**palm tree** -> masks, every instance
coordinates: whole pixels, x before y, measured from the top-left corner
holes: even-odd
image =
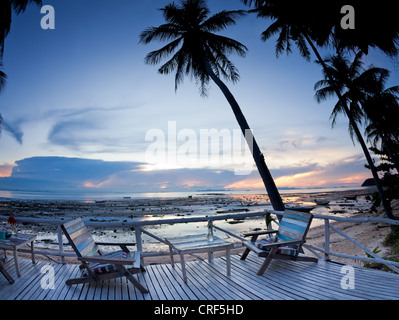
[[[238,81],[239,77],[238,71],[227,56],[232,53],[236,53],[240,56],[245,56],[247,49],[244,45],[232,39],[213,33],[223,30],[228,26],[236,24],[236,19],[244,15],[244,11],[223,11],[209,17],[210,12],[204,0],[183,0],[179,6],[173,3],[168,5],[161,10],[167,23],[157,27],[149,27],[140,34],[140,42],[147,44],[154,40],[171,41],[166,45],[158,50],[149,53],[144,61],[148,64],[159,64],[164,58],[173,57],[159,68],[159,74],[169,74],[175,71],[175,88],[183,81],[184,75],[192,75],[200,86],[201,95],[205,96],[207,92],[207,86],[212,79],[223,93],[230,105],[251,150],[256,165],[261,176],[274,209],[280,211],[284,210],[284,204],[266,164],[264,158],[256,141],[252,135],[248,136],[250,128],[235,98],[220,77],[222,76],[234,83]]]
[[[398,139],[397,116],[399,112],[399,106],[396,94],[399,92],[399,86],[394,86],[385,90],[385,84],[389,76],[389,71],[383,68],[371,67],[366,70],[363,67],[364,64],[362,60],[363,54],[360,50],[352,62],[341,54],[337,55],[324,62],[331,64],[327,68],[333,79],[340,90],[342,96],[349,107],[352,115],[358,125],[367,125],[366,132],[369,142],[374,136],[374,148],[379,139],[382,142],[396,168],[399,170],[393,146],[396,144],[392,142]],[[316,96],[318,102],[335,95],[335,90],[325,71],[324,73],[325,79],[319,81],[315,84]],[[339,100],[334,108],[331,116],[334,127],[338,114],[345,112]],[[349,123],[349,131],[353,140],[354,129]]]
[[[30,3],[35,3],[39,5],[43,4],[41,0],[2,0],[0,3],[0,18],[1,16],[0,23],[0,58],[2,58],[4,50],[4,43],[6,38],[10,31],[12,19],[12,13],[13,11],[18,15],[24,12]]]
[[[385,84],[389,76],[389,71],[385,70],[386,72],[382,73],[380,77],[376,79],[374,88],[372,88],[373,92],[362,104],[368,119],[369,119],[366,130],[367,138],[372,144],[375,149],[379,143],[381,145],[380,149],[385,150],[390,160],[393,164],[399,174],[399,152],[398,148],[399,142],[399,129],[398,125],[399,113],[399,102],[398,98],[399,92],[399,86],[394,86],[389,88],[385,88]]]
[[[349,120],[352,129],[364,153],[382,200],[386,216],[394,220],[390,203],[383,190],[381,182],[371,156],[358,127],[355,119],[345,101],[338,86],[333,79],[325,62],[321,56],[316,46],[322,47],[332,44],[338,51],[359,49],[367,53],[370,47],[376,47],[388,55],[393,56],[398,54],[397,42],[399,38],[399,27],[393,14],[394,10],[392,3],[385,0],[377,6],[368,6],[356,1],[356,9],[363,8],[360,23],[355,30],[344,32],[340,26],[340,10],[346,3],[340,0],[328,1],[309,0],[305,2],[301,1],[267,0],[242,0],[244,4],[250,5],[254,4],[257,15],[264,18],[273,19],[273,23],[262,34],[262,39],[265,41],[274,35],[279,34],[276,47],[277,56],[285,51],[291,52],[292,42],[297,45],[302,56],[310,61],[310,51],[306,45],[309,45],[326,74]],[[368,24],[372,21],[375,28],[370,35]],[[378,16],[378,11],[382,9],[387,12]],[[375,16],[375,19],[370,19]]]

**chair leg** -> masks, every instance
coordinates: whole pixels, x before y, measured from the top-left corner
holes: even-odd
[[[124,266],[118,266],[123,272],[126,277],[134,286],[138,288],[139,291],[143,294],[149,293],[148,292],[148,290],[137,280],[135,278]]]
[[[14,280],[9,274],[0,262],[0,271],[9,282],[11,284],[15,283],[14,282]]]
[[[276,246],[274,249],[273,247],[265,260],[262,265],[257,274],[258,275],[262,275],[265,271],[266,270],[277,251],[278,249]]]
[[[250,252],[250,251],[247,247],[246,249],[242,255],[240,259],[241,260],[245,260],[248,255]]]
[[[250,249],[248,248],[247,247],[240,259],[241,260],[245,260],[249,253],[250,253]],[[255,243],[258,237],[258,235],[254,235],[252,236],[250,241],[254,243],[254,241]]]

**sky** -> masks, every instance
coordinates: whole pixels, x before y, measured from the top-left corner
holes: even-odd
[[[5,121],[0,141],[0,190],[69,190],[147,192],[217,189],[239,190],[259,189],[263,186],[229,105],[218,88],[211,83],[208,98],[201,97],[197,86],[189,76],[175,92],[174,76],[158,75],[156,66],[145,65],[144,60],[147,53],[164,45],[157,42],[147,45],[139,44],[139,35],[146,28],[164,23],[160,9],[170,0],[92,0],[76,1],[47,0],[42,5],[52,5],[55,11],[55,29],[41,29],[41,7],[32,4],[23,15],[14,16],[10,33],[5,42],[4,70],[8,76],[7,85],[0,95],[0,111]],[[264,155],[278,188],[307,188],[314,187],[359,186],[372,174],[363,166],[366,162],[359,145],[349,139],[347,118],[340,116],[333,130],[329,118],[336,99],[318,104],[314,96],[314,84],[323,77],[320,66],[302,59],[294,48],[292,55],[275,56],[275,38],[263,43],[259,36],[271,22],[250,15],[240,19],[237,24],[219,33],[237,39],[249,49],[246,57],[230,56],[240,73],[240,82],[227,84],[240,105]],[[397,85],[399,64],[376,51],[372,51],[365,59],[366,66],[373,64],[393,71],[388,86]],[[240,0],[207,0],[212,14],[224,10],[245,9]],[[332,53],[323,49],[323,56]]]

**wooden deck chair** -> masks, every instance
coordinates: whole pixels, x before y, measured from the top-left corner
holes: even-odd
[[[62,225],[61,228],[73,249],[82,263],[80,267],[84,272],[84,276],[80,278],[70,279],[65,282],[68,285],[91,282],[99,282],[107,279],[111,279],[124,276],[143,293],[148,293],[148,290],[132,275],[146,270],[141,264],[140,253],[136,251],[129,251],[128,246],[136,245],[133,243],[100,243],[94,241],[87,227],[82,219],[78,218]],[[105,254],[99,250],[99,245],[114,246],[119,246],[122,250]]]
[[[3,275],[9,282],[11,284],[15,283],[14,282],[14,280],[10,275],[5,268],[4,263],[5,265],[5,255],[4,251],[1,251],[0,254],[0,271]]]
[[[257,274],[262,275],[269,265],[272,259],[279,259],[317,262],[318,260],[313,257],[302,255],[302,246],[306,240],[306,236],[314,216],[310,213],[290,210],[286,210],[284,216],[280,222],[278,230],[254,232],[245,234],[244,237],[252,237],[250,241],[243,241],[243,245],[247,247],[240,260],[245,260],[250,251],[254,252],[260,257],[266,258],[259,270]],[[258,237],[261,235],[268,235],[276,233],[276,236],[263,239],[258,242]]]

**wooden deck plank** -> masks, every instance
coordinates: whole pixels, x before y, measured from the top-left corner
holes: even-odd
[[[232,286],[232,289],[239,293],[239,294],[243,296],[243,300],[259,300],[261,299],[260,295],[255,292],[254,291],[254,287],[252,287],[248,286],[246,281],[243,279],[243,275],[239,272],[232,272],[231,276],[226,276],[225,280],[230,282]],[[215,259],[214,261],[215,267],[217,267],[224,268],[222,267],[220,259]]]
[[[177,270],[180,268],[173,268],[170,264],[166,264],[165,267],[173,277],[177,283],[186,293],[190,298],[192,300],[205,300],[207,299],[203,292],[195,286],[184,283],[183,279],[181,275],[181,271]]]
[[[334,299],[338,295],[330,290],[326,292],[323,290],[325,286],[329,287],[330,285],[316,280],[320,279],[314,275],[312,268],[317,267],[308,263],[306,272],[301,273],[295,272],[299,265],[297,261],[294,265],[291,261],[291,267],[287,270],[282,260],[276,260],[269,266],[270,270],[264,274],[266,278],[276,283],[276,287],[282,288],[290,293],[293,292],[301,297],[301,299]],[[256,266],[253,272],[257,271],[263,261],[263,260],[257,257],[249,258],[254,264]],[[344,292],[342,298],[350,299],[352,297],[346,296]],[[340,281],[335,281],[333,284],[340,283]]]
[[[257,293],[261,299],[269,300],[280,299],[303,299],[303,296],[299,294],[297,289],[293,290],[290,292],[285,289],[281,285],[281,280],[274,276],[270,276],[267,272],[261,277],[256,275],[256,271],[259,267],[258,265],[254,266],[252,262],[248,259],[244,261],[239,260],[239,257],[234,257],[232,261],[237,269],[239,270],[236,272],[242,274],[242,281],[244,281],[249,288],[253,288]],[[258,257],[255,258],[259,259]]]
[[[341,279],[345,275],[341,273],[341,266],[337,265],[335,266],[329,262],[328,269],[324,262],[320,262],[320,264],[318,267],[318,273],[314,276],[317,276],[318,282],[322,283],[321,288],[337,295],[346,293],[346,290],[341,289]],[[377,298],[381,295],[377,292],[377,293],[370,292],[370,286],[369,279],[366,284],[362,282],[362,277],[356,276],[356,274],[362,269],[355,269],[355,278],[356,290],[352,290],[350,294],[351,298],[368,299]],[[299,263],[293,272],[294,277],[296,277],[300,274],[306,272],[306,265]],[[314,279],[309,279],[309,281],[314,281]]]
[[[6,267],[12,277],[14,278],[15,282],[13,285],[6,285],[2,286],[2,290],[0,296],[0,300],[13,300],[17,298],[32,281],[34,281],[40,272],[41,264],[32,265],[31,261],[20,259],[20,266],[24,266],[21,270],[21,277],[19,278],[16,273],[15,267],[10,267],[8,260],[6,266]],[[27,269],[28,264],[32,267]]]
[[[153,269],[156,280],[161,288],[162,288],[164,294],[166,298],[166,300],[174,300],[178,299],[178,298],[174,289],[173,290],[173,286],[168,285],[168,284],[165,280],[164,276],[161,271],[159,267],[159,265],[153,265]]]
[[[266,285],[259,282],[259,278],[255,277],[255,275],[251,275],[247,273],[247,270],[242,270],[239,265],[236,265],[232,259],[232,273],[229,279],[236,284],[238,289],[246,293],[251,299],[256,300],[268,299],[273,299],[277,297],[271,295],[265,294],[269,290],[273,290],[268,287],[268,282]],[[215,259],[215,263],[220,265],[220,259]],[[284,298],[288,299],[286,295]]]
[[[168,283],[173,284],[173,288],[174,290],[178,295],[177,300],[190,300],[190,299],[186,292],[182,287],[181,283],[178,283],[176,280],[166,267],[165,265],[158,265],[158,268],[161,269],[168,282]]]
[[[229,277],[222,272],[218,272],[225,269],[225,264],[221,268],[217,268],[215,264],[214,260],[210,263],[206,263],[201,264],[203,272],[203,274],[213,280],[213,285],[219,289],[220,293],[226,297],[226,299],[237,300],[248,300],[249,296],[239,290],[237,290],[237,286],[234,282],[229,279]]]
[[[30,260],[20,259],[21,277],[17,277],[12,259],[6,262],[7,269],[16,281],[11,286],[4,277],[0,279],[0,299],[25,300],[43,299],[48,300],[158,300],[220,300],[299,299],[341,299],[379,299],[399,300],[399,275],[380,271],[355,267],[355,289],[344,290],[340,285],[343,275],[341,271],[342,265],[330,262],[321,261],[316,263],[275,260],[271,263],[267,271],[261,276],[257,276],[256,272],[262,262],[256,255],[249,255],[246,261],[241,261],[239,255],[231,255],[231,275],[227,277],[225,268],[226,262],[224,257],[215,259],[211,262],[199,260],[187,262],[188,284],[183,283],[180,264],[176,262],[175,269],[170,264],[146,266],[146,272],[136,275],[141,283],[148,288],[149,294],[142,294],[124,278],[113,279],[96,285],[90,284],[83,284],[67,286],[65,280],[80,276],[78,265],[62,265],[39,261],[34,266]],[[55,276],[55,289],[43,289],[40,285],[44,275],[40,269],[49,264],[54,268]]]
[[[213,285],[214,284],[213,279],[206,276],[199,270],[200,262],[204,263],[203,261],[191,261],[191,263],[187,263],[186,266],[188,278],[188,284],[192,283],[192,284],[197,286],[199,290],[204,291],[205,296],[209,300],[224,300],[226,299],[223,295],[218,288]],[[194,262],[196,262],[196,267],[193,268]],[[180,263],[179,266],[180,268]]]

